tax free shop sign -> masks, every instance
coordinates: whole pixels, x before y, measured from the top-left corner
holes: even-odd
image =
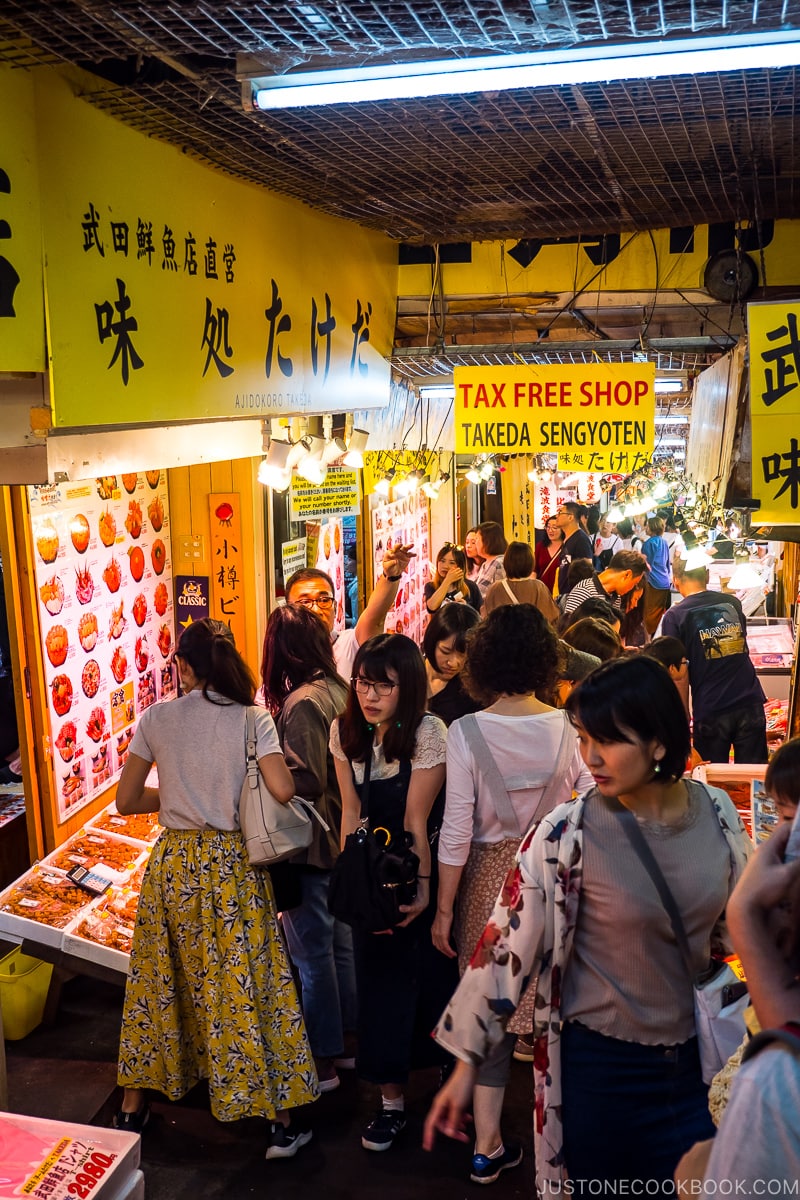
[[[523,365],[508,367],[461,367],[454,370],[456,452],[465,454],[504,453],[526,454],[555,453],[561,458],[577,452],[586,458],[585,470],[613,470],[612,458],[624,453],[630,465],[635,457],[639,466],[649,459],[653,453],[655,424],[655,365],[651,363],[629,364]],[[596,461],[588,465],[593,453]]]

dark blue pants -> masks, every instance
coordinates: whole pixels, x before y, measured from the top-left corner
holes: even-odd
[[[448,959],[433,947],[430,931],[433,912],[430,908],[407,927],[396,928],[391,935],[364,934],[354,929],[353,936],[358,1003],[357,1046],[357,1072],[360,1078],[376,1084],[405,1084],[411,1069],[445,1065],[450,1056],[430,1036],[458,983],[457,959]]]
[[[762,704],[755,704],[719,713],[706,720],[694,722],[693,733],[694,747],[704,760],[716,763],[727,763],[732,745],[735,763],[766,763],[768,759],[766,735],[766,718]]]
[[[571,1181],[605,1181],[630,1180],[650,1181],[646,1195],[658,1195],[657,1183],[667,1184],[666,1193],[672,1194],[672,1176],[680,1158],[696,1141],[712,1137],[715,1131],[707,1107],[708,1088],[702,1080],[696,1039],[673,1047],[642,1045],[605,1037],[575,1022],[564,1025],[561,1038],[562,1104],[565,1162]]]

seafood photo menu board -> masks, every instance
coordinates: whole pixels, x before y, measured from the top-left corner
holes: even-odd
[[[402,633],[420,644],[427,621],[427,611],[424,604],[424,586],[430,577],[429,510],[427,498],[417,492],[407,497],[373,508],[371,513],[375,570],[375,578],[381,573],[384,555],[397,545],[412,545],[416,556],[412,558],[399,586],[396,600],[386,619],[385,631],[389,633]]]
[[[170,658],[175,639],[167,482],[164,470],[28,488],[34,550],[37,594],[59,818],[63,820],[116,779],[126,758],[139,715],[152,703],[176,695],[175,671]]]

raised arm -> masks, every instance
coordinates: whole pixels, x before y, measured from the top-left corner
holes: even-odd
[[[448,593],[453,587],[464,579],[464,574],[460,567],[454,566],[447,571],[443,581],[427,600],[427,608],[430,613],[434,612],[440,607]]]
[[[778,827],[769,840],[761,845],[750,860],[728,902],[726,913],[728,931],[744,967],[751,999],[760,1023],[765,1028],[778,1026],[787,1021],[800,1021],[800,989],[797,978],[797,965],[787,962],[787,949],[782,945],[776,921],[782,914],[776,911],[791,896],[795,901],[787,925],[796,928],[800,915],[797,902],[800,885],[800,860],[787,864],[782,861],[791,826],[786,824]]]
[[[410,546],[396,546],[385,555],[382,564],[382,572],[355,627],[356,640],[359,645],[383,632],[387,616],[396,598],[401,577],[415,553]]]

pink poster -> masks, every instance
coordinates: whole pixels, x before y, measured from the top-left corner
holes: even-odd
[[[60,821],[83,805],[117,778],[128,752],[139,715],[153,703],[176,693],[171,655],[175,641],[168,494],[165,471],[136,473],[29,488],[39,619],[50,723],[50,734]]]
[[[424,602],[424,587],[430,576],[429,506],[425,496],[417,493],[380,506],[372,509],[372,525],[373,549],[376,577],[381,573],[384,555],[397,545],[412,545],[416,554],[402,578],[395,603],[386,619],[385,632],[403,633],[419,644],[427,621],[427,612]]]

